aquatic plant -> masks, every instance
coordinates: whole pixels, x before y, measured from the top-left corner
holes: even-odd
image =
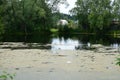
[[[15,74],[11,74],[7,72],[4,71],[0,76],[0,80],[14,80]]]

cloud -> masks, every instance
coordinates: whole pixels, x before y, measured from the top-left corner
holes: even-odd
[[[75,7],[75,2],[78,0],[67,0],[69,4],[69,6],[67,7],[63,4],[62,4],[59,6],[61,14],[62,13],[69,14],[69,10],[70,10]]]

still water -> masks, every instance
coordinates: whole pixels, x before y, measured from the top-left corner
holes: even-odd
[[[40,34],[34,34],[30,35],[26,35],[28,36],[20,35],[5,35],[0,38],[1,42],[18,42],[33,43],[38,43],[42,45],[45,45],[49,44],[50,46],[46,49],[57,50],[71,50],[82,49],[86,49],[90,47],[91,45],[96,44],[100,44],[106,46],[108,46],[114,48],[118,48],[120,43],[120,38],[114,38],[111,36],[95,35],[56,35]]]
[[[51,46],[52,44],[51,49],[54,50],[62,50],[60,49],[65,50],[75,50],[79,48],[79,49],[83,49],[83,46],[90,47],[90,43],[89,42],[85,44],[84,44],[78,40],[76,39],[74,39],[68,38],[66,41],[63,36],[60,40],[60,38],[53,38],[52,41]]]

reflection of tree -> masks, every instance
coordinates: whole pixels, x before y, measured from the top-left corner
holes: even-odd
[[[64,40],[65,42],[69,39],[75,40],[79,40],[79,44],[87,44],[88,42],[92,44],[99,44],[108,45],[116,43],[120,43],[120,38],[113,38],[112,36],[98,35],[76,35],[70,34],[72,35],[68,34],[70,35],[65,34],[67,35],[63,34],[65,35],[58,35],[52,36],[48,34],[44,34],[46,33],[42,34],[38,34],[24,35],[8,35],[0,36],[0,41],[9,42],[21,42],[32,43],[36,43],[45,44],[52,43],[52,39],[55,38],[59,38],[60,41]]]
[[[0,36],[0,43],[2,41],[3,37],[4,36]]]
[[[3,37],[3,41],[6,42],[21,42],[32,43],[36,43],[45,44],[50,43],[51,39],[51,36],[47,34],[33,34],[31,35],[4,35]]]
[[[47,34],[33,34],[29,36],[28,35],[28,40],[27,38],[28,42],[35,43],[46,44],[50,43],[51,39],[51,35]]]
[[[86,44],[89,42],[92,44],[98,44],[109,45],[115,43],[120,43],[120,39],[118,38],[113,38],[112,36],[102,35],[72,35],[71,38],[74,39],[78,39],[79,41],[79,43]]]

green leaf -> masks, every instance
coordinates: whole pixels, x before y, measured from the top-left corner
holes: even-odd
[[[115,64],[120,66],[120,58],[117,58],[117,63]]]
[[[7,75],[1,75],[0,78],[3,79],[7,79]]]

